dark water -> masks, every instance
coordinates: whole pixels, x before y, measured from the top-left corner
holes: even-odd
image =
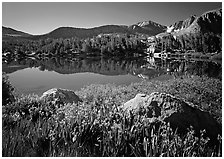
[[[83,87],[90,84],[102,84],[113,83],[119,85],[128,85],[134,82],[139,82],[143,80],[167,80],[185,74],[206,75],[210,77],[221,79],[221,65],[220,61],[216,62],[200,60],[190,60],[176,59],[164,60],[147,57],[129,58],[127,59],[115,58],[95,57],[75,58],[52,58],[36,59],[34,58],[12,59],[2,63],[3,72],[7,73],[12,84],[16,89],[19,94],[27,94],[34,93],[40,95],[47,90],[55,87],[75,90],[79,90]]]

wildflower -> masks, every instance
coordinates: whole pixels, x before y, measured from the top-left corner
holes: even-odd
[[[12,115],[13,121],[15,121],[19,120],[20,116],[19,112],[16,112],[16,113]]]

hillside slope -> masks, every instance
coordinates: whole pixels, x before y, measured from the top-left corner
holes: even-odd
[[[20,31],[7,27],[2,26],[2,36],[6,36],[17,37],[22,37],[20,36],[26,37],[31,36],[33,35]]]
[[[176,22],[172,25],[168,27],[167,28],[166,32],[160,33],[156,36],[158,37],[161,37],[166,36],[170,34],[177,36],[179,36],[189,34],[191,33],[196,34],[201,34],[208,33],[221,34],[222,32],[222,8],[219,8],[219,9],[208,11],[197,17],[196,15],[191,16],[185,20]]]
[[[151,21],[143,21],[145,22],[140,22],[136,24],[130,25],[132,26],[118,25],[107,25],[91,28],[84,28],[64,27],[60,27],[54,30],[49,33],[41,35],[32,35],[22,32],[15,30],[15,29],[3,27],[3,33],[4,37],[25,37],[25,38],[37,40],[37,39],[54,38],[70,38],[74,37],[81,38],[91,38],[100,34],[118,33],[125,34],[145,34],[149,36],[152,36],[165,31],[166,28],[167,27]]]

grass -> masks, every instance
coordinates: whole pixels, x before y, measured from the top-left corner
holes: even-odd
[[[184,136],[179,136],[176,131],[171,129],[169,123],[163,123],[158,126],[149,124],[148,119],[143,116],[126,117],[119,107],[125,102],[131,99],[138,93],[144,93],[149,94],[155,91],[168,93],[193,103],[202,109],[210,112],[221,125],[222,96],[221,87],[221,81],[204,77],[192,76],[174,79],[163,82],[156,81],[136,83],[126,86],[118,86],[110,84],[104,85],[90,85],[75,93],[84,101],[82,103],[61,105],[59,106],[50,102],[40,101],[38,96],[33,95],[16,98],[14,102],[6,104],[2,108],[3,114],[2,121],[3,125],[2,132],[2,152],[3,156],[48,156],[52,157],[59,156],[86,156],[95,157],[102,156],[106,157],[129,156],[155,156],[171,157],[196,156],[221,156],[221,148],[213,148],[208,146],[208,138],[203,137],[203,131],[199,137],[194,136],[194,132],[193,128],[189,128],[188,134]],[[220,138],[220,146],[221,144],[221,136]]]

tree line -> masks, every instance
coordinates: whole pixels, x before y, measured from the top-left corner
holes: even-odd
[[[57,55],[62,55],[68,53],[88,53],[88,52],[104,54],[113,54],[111,55],[125,54],[128,52],[142,52],[146,48],[145,44],[141,43],[141,39],[138,35],[118,34],[109,34],[103,35],[104,34],[91,38],[82,39],[78,38],[72,38],[62,39],[64,38],[54,39],[50,38],[37,40],[28,40],[24,39],[22,40],[18,40],[14,39],[14,40],[3,41],[3,52],[26,52],[49,53]]]
[[[218,34],[215,34],[211,32],[208,32],[203,34],[201,33],[197,33],[195,34],[191,33],[178,36],[174,36],[170,34],[161,38],[156,38],[156,42],[157,46],[158,47],[162,50],[171,50],[175,49],[184,50],[195,50],[196,52],[200,52],[209,53],[218,51],[219,53],[222,49],[222,36]]]
[[[104,55],[111,55],[115,56],[120,55],[132,55],[136,52],[142,54],[147,47],[147,45],[141,41],[142,37],[138,34],[134,35],[130,34],[118,34],[114,33],[112,34],[101,34],[92,38],[81,39],[73,37],[65,39],[61,38],[57,39],[49,38],[36,40],[20,39],[3,40],[2,45],[2,52],[21,53],[28,54],[32,52],[35,52],[40,54],[44,53],[55,55],[62,55],[80,53],[90,53]],[[169,34],[160,38],[155,38],[156,47],[161,51],[166,50],[172,50],[176,49],[183,50],[194,50],[198,52],[202,52],[206,53],[211,52],[221,51],[222,39],[221,35],[212,33],[196,34],[189,33],[184,35],[176,36]]]

